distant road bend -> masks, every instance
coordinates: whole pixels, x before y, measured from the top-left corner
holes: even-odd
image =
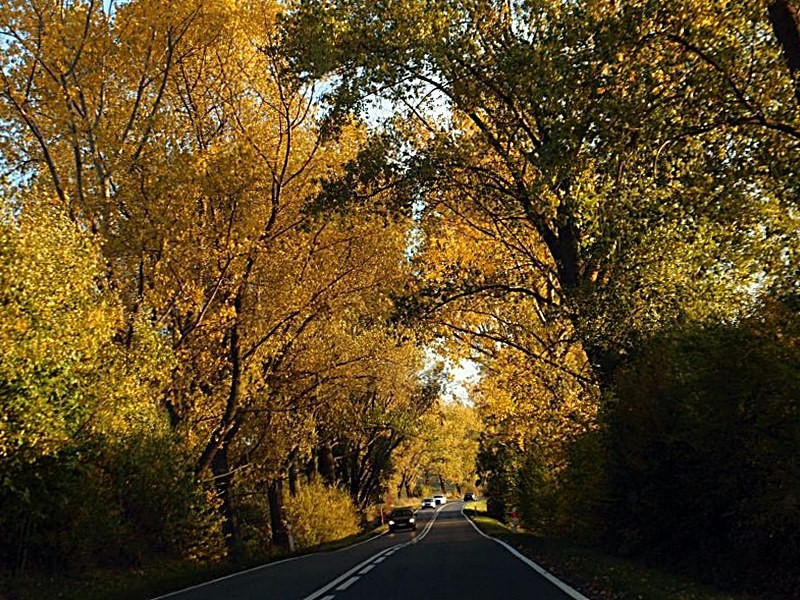
[[[456,598],[460,600],[589,600],[545,571],[510,547],[485,536],[461,513],[462,502],[451,502],[434,511],[419,511],[417,531],[386,534],[339,551],[313,554],[270,564],[163,596],[156,600],[406,600],[410,598]]]

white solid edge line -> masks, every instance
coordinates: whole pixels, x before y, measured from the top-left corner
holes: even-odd
[[[331,553],[335,553],[344,551],[356,547],[374,540],[380,537],[388,534],[388,530],[387,530],[380,533],[370,537],[360,542],[350,545],[331,551]],[[319,552],[317,553],[311,553],[304,556],[311,556],[315,554],[324,554],[324,552]]]
[[[186,592],[201,588],[222,581],[259,570],[264,569],[281,564],[323,554],[325,552],[316,552],[271,562],[217,578],[191,586],[177,590],[168,593],[151,599],[152,600],[161,600]],[[416,537],[412,541],[397,545],[390,548],[398,549],[412,543],[416,543],[424,538],[434,523],[439,511],[446,505],[440,505],[434,513],[433,519],[429,522],[421,535]],[[389,533],[385,531],[362,541],[330,552],[333,553],[340,552],[372,541]],[[312,600],[317,597],[312,594],[302,600]],[[380,551],[377,555],[373,555],[367,562],[382,554]],[[359,567],[365,564],[361,563]]]
[[[351,576],[370,562],[384,554],[396,546],[392,546],[381,551],[373,555],[330,582],[304,598],[302,600],[315,600],[339,584],[347,578]]]
[[[313,555],[313,553],[304,555],[292,557],[273,562],[268,563],[220,577],[204,582],[185,588],[178,590],[153,598],[152,600],[160,600],[174,596],[179,594],[197,589],[222,581],[259,570],[265,569],[277,565],[302,559]]]
[[[264,569],[282,564],[323,554],[340,552],[366,543],[374,540],[388,533],[385,531],[358,543],[335,550],[327,552],[313,552],[268,563],[240,571],[181,589],[150,599],[153,600],[160,600],[203,587],[222,581],[259,570]]]
[[[551,583],[563,591],[575,600],[588,600],[590,599],[579,592],[547,571],[538,564],[505,542],[496,538],[490,536],[485,533],[470,519],[465,514],[462,506],[461,514],[480,535],[500,545]]]

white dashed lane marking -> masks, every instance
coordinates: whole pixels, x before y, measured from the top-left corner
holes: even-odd
[[[364,575],[368,573],[375,568],[374,564],[370,565],[369,565],[363,569],[357,574],[361,575]]]
[[[441,505],[435,511],[420,535],[416,536],[410,540],[390,547],[379,552],[358,565],[354,567],[319,589],[304,598],[303,600],[335,600],[335,596],[331,595],[321,596],[334,588],[337,591],[344,591],[358,581],[359,577],[353,574],[363,575],[369,572],[377,565],[396,552],[410,545],[415,544],[423,540],[429,532],[434,524],[439,513],[445,505]]]
[[[359,580],[359,577],[352,577],[346,581],[337,587],[336,586],[336,591],[343,591],[350,587],[351,586]]]

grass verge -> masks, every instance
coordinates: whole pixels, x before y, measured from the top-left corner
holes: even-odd
[[[139,568],[126,570],[117,568],[87,570],[79,574],[50,574],[39,572],[22,577],[12,578],[0,572],[0,600],[141,600],[155,597],[282,559],[314,553],[334,551],[363,541],[386,530],[386,525],[291,554],[287,553],[271,557],[265,556],[234,564],[227,563],[207,564],[178,560],[154,561]]]
[[[544,538],[530,533],[514,533],[504,524],[483,514],[480,507],[465,505],[465,512],[483,532],[507,543],[592,600],[758,600],[755,596],[730,594],[679,576],[618,557],[606,554],[594,548],[586,547],[568,541]]]

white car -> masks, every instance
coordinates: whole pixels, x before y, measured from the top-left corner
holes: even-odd
[[[431,508],[431,509],[435,508],[436,504],[437,504],[434,500],[433,498],[424,498],[422,502],[421,509]]]
[[[438,494],[433,496],[433,499],[436,505],[442,505],[446,503],[446,496],[442,494]]]

